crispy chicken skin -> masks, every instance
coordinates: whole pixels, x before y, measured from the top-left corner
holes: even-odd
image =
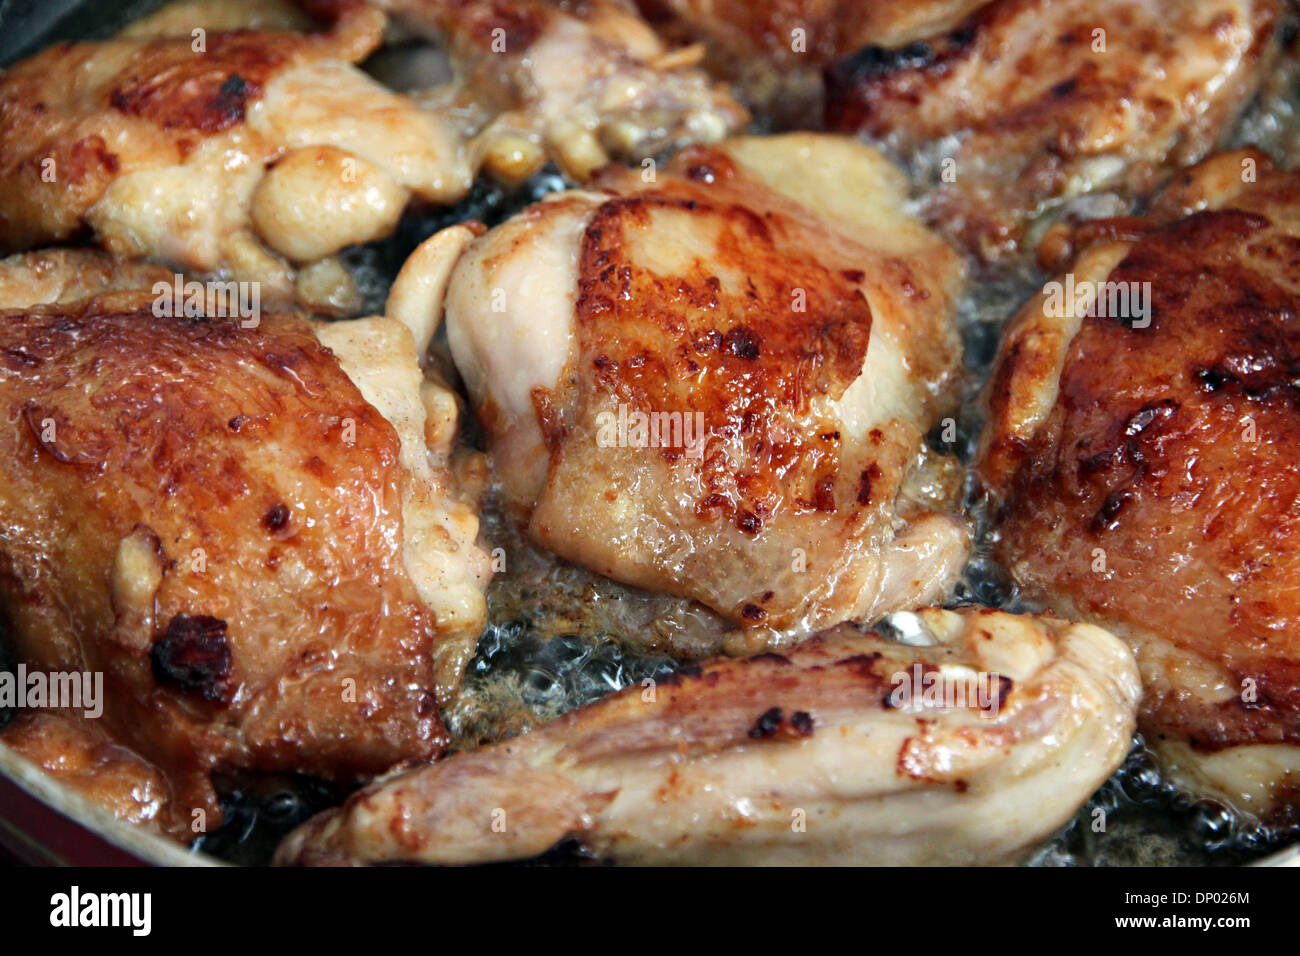
[[[218,814],[206,774],[217,769],[289,770],[342,781],[368,777],[404,760],[433,758],[447,743],[437,704],[451,691],[483,622],[487,559],[476,547],[477,517],[454,493],[444,422],[441,434],[426,411],[445,407],[436,386],[423,387],[411,335],[401,322],[383,317],[317,326],[292,313],[263,312],[257,320],[159,315],[157,290],[108,291],[88,298],[50,299],[53,288],[70,294],[105,265],[95,253],[65,253],[44,266],[72,273],[42,286],[43,303],[31,301],[31,281],[7,282],[9,261],[0,269],[0,407],[9,426],[0,433],[0,591],[15,657],[34,669],[103,672],[106,701],[100,722],[113,739],[166,770],[182,817],[194,807]],[[24,256],[22,271],[40,269]]]
[[[1179,781],[1262,817],[1296,801],[1300,751],[1300,542],[1296,530],[1300,483],[1294,452],[1300,433],[1295,376],[1300,352],[1294,317],[1300,305],[1300,176],[1275,171],[1262,154],[1229,152],[1179,177],[1144,220],[1101,221],[1083,226],[1071,272],[1075,283],[1107,283],[1103,305],[1084,316],[1090,297],[1078,295],[1074,310],[1052,308],[1052,287],[1027,305],[1006,332],[988,394],[989,420],[977,468],[995,500],[996,551],[1031,598],[1113,629],[1135,646],[1145,682],[1140,727]],[[1149,289],[1150,315],[1115,307],[1124,292]]]
[[[192,273],[214,273],[264,283],[264,299],[297,297],[327,311],[347,312],[356,292],[332,255],[346,246],[378,238],[391,231],[411,195],[438,202],[456,200],[468,190],[472,176],[461,141],[452,126],[373,81],[352,64],[379,47],[385,20],[377,10],[357,10],[324,34],[262,29],[201,32],[203,5],[195,12],[197,38],[165,17],[106,42],[58,44],[14,66],[0,78],[0,250],[17,251],[88,235],[115,255],[151,257]]]
[[[927,199],[928,213],[983,259],[994,260],[1015,252],[1035,217],[1063,200],[1095,189],[1112,189],[1122,194],[1145,194],[1172,170],[1201,158],[1219,141],[1258,88],[1276,55],[1281,0],[992,0],[963,20],[897,46],[881,41],[830,69],[827,114],[829,128],[866,134],[928,167],[933,191]]]
[[[400,862],[458,864],[530,858],[567,839],[576,839],[599,859],[632,864],[984,864],[1012,862],[1065,822],[1119,764],[1129,748],[1139,687],[1132,655],[1118,640],[1094,626],[973,609],[957,612],[929,609],[917,615],[931,646],[910,646],[844,625],[782,653],[715,661],[657,684],[637,685],[514,739],[376,782],[291,834],[276,853],[279,863],[320,864]],[[950,690],[920,698],[925,683]]]
[[[787,137],[743,138],[683,152],[654,178],[615,169],[599,180],[600,190],[563,193],[530,208],[474,242],[452,272],[446,302],[449,343],[485,426],[505,494],[536,544],[621,582],[697,600],[765,641],[806,634],[847,618],[868,618],[935,599],[959,571],[967,547],[964,528],[940,507],[911,495],[909,482],[924,455],[923,435],[950,406],[959,355],[950,309],[963,277],[957,255],[903,212],[901,175],[874,152],[846,138],[793,134]],[[638,434],[632,416],[646,415]]]

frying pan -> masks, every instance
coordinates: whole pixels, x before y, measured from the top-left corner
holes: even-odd
[[[221,862],[206,854],[189,851],[168,840],[121,821],[76,793],[67,790],[39,769],[0,746],[0,851],[23,863],[42,865],[217,865]],[[101,38],[163,4],[166,0],[0,0],[0,67],[4,67],[57,41]],[[1258,865],[1300,866],[1300,842],[1259,861]]]

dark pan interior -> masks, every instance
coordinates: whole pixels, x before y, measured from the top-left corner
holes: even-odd
[[[0,0],[0,66],[6,66],[57,41],[100,38],[109,34],[124,24],[149,12],[163,4],[164,0]]]

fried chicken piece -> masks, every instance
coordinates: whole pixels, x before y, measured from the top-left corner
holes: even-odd
[[[954,27],[944,21],[923,37],[898,45],[881,40],[830,70],[827,116],[829,128],[866,134],[911,158],[932,186],[926,212],[983,259],[996,260],[1016,252],[1037,217],[1091,191],[1114,190],[1122,196],[1144,195],[1175,169],[1199,159],[1220,142],[1267,75],[1278,51],[1281,0],[1106,0],[992,0]]]
[[[263,7],[238,0],[207,0],[168,7],[107,42],[57,45],[18,64],[0,77],[0,252],[24,250],[87,235],[118,256],[150,257],[184,270],[264,283],[266,300],[297,301],[332,315],[356,314],[360,293],[336,253],[390,235],[412,198],[446,205],[464,198],[480,166],[509,182],[519,182],[542,167],[550,150],[569,174],[582,178],[614,156],[638,158],[683,142],[716,140],[744,124],[747,115],[682,54],[668,53],[635,14],[615,4],[593,3],[574,14],[542,2],[394,2],[385,4],[448,45],[461,79],[422,93],[420,103],[386,88],[353,66],[380,48],[386,17],[379,9],[354,2],[304,4],[335,21],[328,33],[295,32],[308,18],[285,3]]]
[[[735,58],[765,57],[781,67],[794,68],[807,62],[819,67],[871,44],[898,45],[952,26],[987,0],[907,0],[900,2],[865,4],[851,0],[637,0],[637,5],[654,25],[675,23],[677,34],[700,38],[724,48]]]
[[[154,12],[127,25],[119,32],[119,36],[154,38],[170,36],[192,38],[195,30],[214,32],[241,30],[307,31],[315,25],[311,17],[290,0],[173,0]]]
[[[451,693],[483,623],[489,562],[475,544],[478,522],[472,504],[459,497],[450,457],[455,405],[451,394],[421,376],[410,331],[394,317],[315,325],[295,314],[264,311],[252,321],[218,317],[204,303],[177,300],[168,284],[73,298],[104,263],[95,253],[61,253],[40,267],[30,257],[0,265],[0,403],[11,426],[0,435],[0,601],[10,620],[14,657],[44,671],[103,672],[105,733],[166,771],[182,818],[197,807],[219,818],[207,774],[229,769],[294,771],[345,782],[379,773],[401,760],[434,758],[447,743],[437,704]],[[41,284],[10,280],[23,268],[47,275]]]
[[[105,42],[58,44],[8,69],[0,82],[0,251],[24,250],[88,235],[115,255],[163,260],[181,270],[262,282],[264,300],[301,300],[325,312],[353,313],[359,301],[354,284],[333,254],[390,233],[411,196],[447,203],[464,196],[473,178],[461,135],[450,120],[420,109],[352,66],[380,45],[385,19],[379,11],[360,9],[340,19],[330,32],[309,34],[282,30],[207,30],[202,24],[237,22],[240,4],[190,5]],[[193,8],[194,33],[181,27]]]
[[[1132,656],[1119,640],[1094,626],[973,609],[957,612],[929,609],[916,616],[929,646],[910,646],[844,625],[781,654],[715,661],[660,683],[635,686],[515,738],[376,782],[292,833],[277,851],[276,862],[308,864],[406,862],[454,864],[525,859],[566,840],[577,840],[597,859],[634,864],[985,864],[1013,862],[1063,824],[1119,764],[1129,749],[1139,688]]]
[[[633,172],[612,170],[595,189],[551,196],[473,242],[452,273],[446,303],[450,349],[486,428],[505,496],[537,545],[618,581],[700,601],[762,641],[788,640],[846,619],[869,619],[943,595],[965,561],[966,528],[918,490],[916,477],[941,458],[927,453],[923,437],[951,405],[960,357],[951,309],[962,283],[962,266],[952,249],[904,213],[902,175],[873,151],[843,137],[800,135],[742,139],[683,152],[650,182]]]
[[[1300,477],[1293,452],[1300,435],[1296,380],[1300,349],[1294,318],[1300,303],[1300,177],[1275,170],[1266,156],[1246,151],[1220,155],[1181,176],[1155,201],[1151,217],[1085,224],[1071,270],[1027,304],[1006,332],[989,390],[989,419],[977,469],[995,501],[996,552],[1031,599],[1114,630],[1135,647],[1146,687],[1139,725],[1174,780],[1263,818],[1295,804],[1300,766]]]
[[[473,147],[490,169],[503,170],[509,179],[521,179],[541,166],[548,155],[569,175],[582,181],[613,159],[642,159],[690,143],[711,143],[743,128],[749,117],[727,92],[696,67],[702,50],[669,50],[629,6],[616,0],[591,0],[577,5],[543,0],[376,0],[395,20],[445,47],[457,81],[434,92],[435,109],[452,99],[466,114],[477,115],[484,126]]]
[[[985,0],[912,0],[864,4],[855,0],[636,0],[637,5],[655,29],[667,38],[683,43],[704,42],[709,50],[711,67],[736,83],[746,102],[764,115],[792,128],[807,128],[810,115],[821,115],[822,68],[869,45],[895,46],[951,28]]]

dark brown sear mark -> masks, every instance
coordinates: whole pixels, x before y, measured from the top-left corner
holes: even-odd
[[[288,525],[290,518],[290,509],[282,502],[274,505],[267,511],[262,520],[263,525],[272,533],[277,533],[281,531]]]
[[[779,707],[772,707],[760,715],[747,734],[754,739],[766,739],[775,735],[780,728],[783,718],[783,710]]]
[[[1106,498],[1090,524],[1090,529],[1094,535],[1106,531],[1113,531],[1118,528],[1120,514],[1133,496],[1132,491],[1126,488],[1110,493]]]
[[[195,54],[187,44],[162,39],[145,48],[135,63],[115,78],[109,97],[110,105],[120,112],[143,118],[167,130],[186,130],[212,135],[243,122],[250,104],[261,97],[268,82],[289,62],[295,43],[278,43],[277,35],[247,31],[211,35],[207,53]]]
[[[151,661],[154,678],[160,684],[214,703],[225,704],[229,702],[228,680],[232,663],[232,652],[226,636],[227,625],[225,621],[205,615],[175,615],[169,622],[163,635],[155,641],[151,649]]]
[[[786,740],[811,737],[815,728],[815,721],[811,714],[802,710],[793,712],[787,721],[782,707],[772,707],[761,714],[747,733],[750,738],[760,740],[777,738]]]
[[[881,476],[881,469],[874,462],[860,474],[859,486],[856,501],[863,506],[871,504],[872,492],[874,484]]]
[[[731,353],[737,357],[749,361],[756,360],[760,354],[760,348],[758,338],[753,331],[743,326],[736,326],[727,331],[725,338],[726,346]]]

